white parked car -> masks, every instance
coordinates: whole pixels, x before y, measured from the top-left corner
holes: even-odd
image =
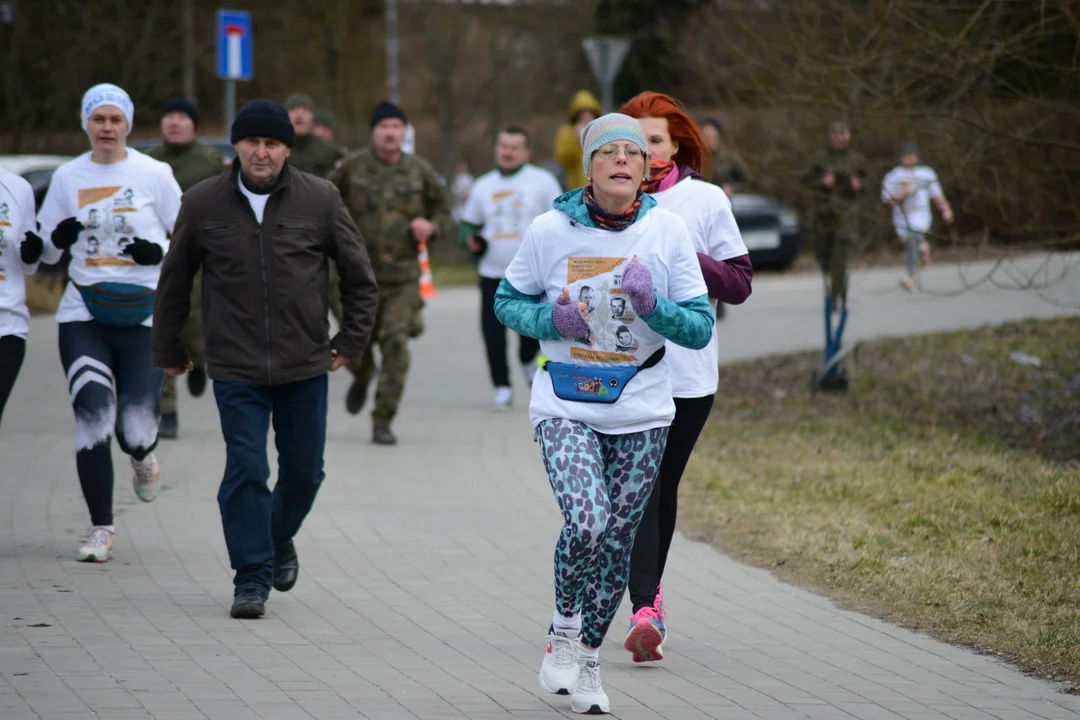
[[[29,182],[34,191],[36,205],[40,208],[51,181],[52,174],[58,166],[72,159],[72,156],[60,155],[0,155],[0,167],[20,176]]]

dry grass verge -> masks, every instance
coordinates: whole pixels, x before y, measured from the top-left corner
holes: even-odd
[[[875,341],[864,345],[849,363],[853,385],[848,396],[810,396],[807,384],[819,352],[774,357],[721,369],[723,390],[683,482],[682,528],[739,559],[768,568],[787,581],[825,593],[848,607],[1011,659],[1030,672],[1080,682],[1080,344],[1080,318],[1016,323],[951,334]],[[1040,366],[1019,363],[1013,352],[1038,357]]]

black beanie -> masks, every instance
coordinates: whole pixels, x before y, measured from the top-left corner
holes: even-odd
[[[196,129],[198,125],[198,115],[196,107],[187,99],[180,97],[170,99],[166,102],[162,110],[161,116],[163,117],[172,112],[181,112],[187,114],[192,120]]]
[[[234,145],[244,138],[255,137],[265,137],[281,140],[291,147],[295,142],[295,131],[288,114],[284,107],[272,101],[264,99],[258,99],[249,102],[243,106],[237,114],[232,124],[230,142]]]
[[[371,119],[370,127],[373,128],[380,122],[387,119],[398,119],[407,124],[406,116],[403,110],[395,104],[387,101],[377,106],[373,112]]]

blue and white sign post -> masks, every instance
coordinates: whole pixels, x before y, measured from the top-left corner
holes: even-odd
[[[251,81],[253,75],[253,56],[252,25],[250,12],[224,9],[218,9],[217,14],[217,76],[225,81],[225,135],[229,134],[236,110],[235,80]]]

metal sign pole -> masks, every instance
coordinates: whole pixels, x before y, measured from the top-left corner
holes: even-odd
[[[225,96],[225,132],[228,136],[236,113],[236,82],[233,78],[224,80]]]
[[[398,61],[399,55],[398,32],[398,11],[397,0],[386,0],[385,20],[386,26],[387,84],[390,102],[400,106],[399,72]]]

